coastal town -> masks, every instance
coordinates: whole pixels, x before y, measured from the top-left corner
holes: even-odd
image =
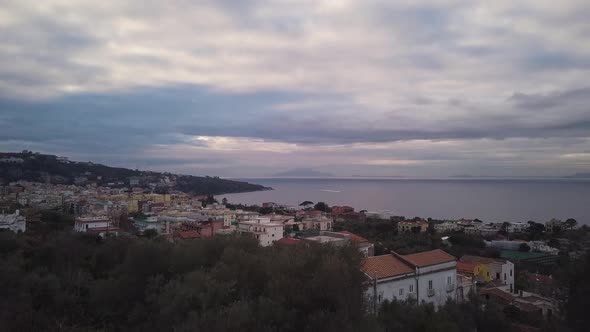
[[[362,257],[361,269],[366,278],[366,297],[372,311],[385,301],[414,301],[442,306],[449,300],[461,302],[472,296],[516,310],[531,319],[548,319],[562,314],[565,290],[556,281],[551,273],[553,267],[563,258],[575,260],[584,255],[590,247],[587,237],[575,243],[563,234],[578,227],[576,221],[571,219],[564,221],[553,219],[542,222],[503,222],[487,223],[477,219],[439,220],[381,215],[364,211],[358,211],[348,206],[329,206],[323,202],[303,201],[299,206],[285,206],[265,201],[259,206],[232,205],[225,197],[220,203],[213,195],[197,196],[173,190],[161,194],[140,186],[136,178],[130,177],[124,185],[115,187],[77,184],[66,185],[21,181],[16,181],[0,187],[0,205],[3,209],[0,218],[0,228],[17,233],[27,233],[41,222],[38,212],[48,210],[71,216],[71,223],[61,226],[74,232],[93,234],[102,238],[113,237],[157,237],[173,243],[202,240],[216,236],[239,235],[254,238],[263,247],[273,246],[292,247],[309,245],[313,243],[339,247],[355,246]],[[398,248],[403,252],[386,246],[379,239],[363,234],[362,228],[368,225],[381,225],[391,231],[391,238],[427,237],[433,241],[428,248]],[[469,241],[477,241],[469,250],[455,252]]]

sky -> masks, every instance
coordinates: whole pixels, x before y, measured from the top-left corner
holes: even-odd
[[[443,177],[467,174],[477,176],[562,176],[590,170],[590,2],[586,0],[493,0],[434,0],[362,1],[292,0],[130,1],[0,0],[0,151],[30,150],[116,166],[191,174],[230,177],[265,177],[292,169],[310,169],[339,176],[363,175],[378,176]]]

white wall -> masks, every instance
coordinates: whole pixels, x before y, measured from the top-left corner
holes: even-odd
[[[449,299],[456,300],[456,285],[457,281],[456,268],[433,272],[429,272],[418,275],[417,280],[414,274],[407,275],[394,279],[390,279],[385,281],[382,279],[377,285],[377,294],[375,294],[374,284],[371,284],[367,290],[367,294],[370,299],[376,298],[380,303],[386,299],[391,301],[396,300],[402,301],[407,300],[410,295],[414,298],[418,297],[419,302],[433,303],[436,306],[441,306]],[[429,281],[432,281],[432,287],[434,290],[434,296],[428,296]],[[448,277],[452,287],[450,293],[447,289]],[[400,296],[400,289],[404,290]],[[412,292],[410,292],[410,286],[412,286]]]
[[[504,263],[501,268],[501,279],[509,288],[508,287],[509,291],[512,284],[512,289],[514,292],[514,280],[515,276],[514,265],[512,262],[507,261],[505,265]]]
[[[412,273],[412,275],[406,277],[395,279],[385,282],[381,282],[377,284],[377,300],[379,303],[385,300],[394,300],[403,301],[407,300],[410,295],[415,298],[416,294],[416,281]],[[374,291],[374,286],[372,283],[367,291],[372,299]],[[402,290],[404,294],[400,295],[400,290]]]
[[[80,232],[86,232],[88,228],[88,230],[95,228],[109,227],[110,225],[110,221],[96,221],[98,222],[80,223],[75,223],[75,231]],[[88,225],[88,227],[85,226]]]
[[[448,298],[456,299],[456,269],[451,269],[425,274],[419,276],[418,288],[419,302],[433,303],[436,306],[444,305]],[[428,296],[429,281],[432,281],[432,287],[434,290],[434,296]],[[449,277],[452,288],[451,292],[447,291],[448,279]]]

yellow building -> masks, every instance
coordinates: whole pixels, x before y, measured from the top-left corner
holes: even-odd
[[[474,277],[476,281],[481,281],[490,282],[492,279],[492,275],[490,270],[488,266],[484,264],[479,263],[465,262],[457,261],[457,272],[469,276]]]

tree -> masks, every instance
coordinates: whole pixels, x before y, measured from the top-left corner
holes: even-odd
[[[508,232],[508,228],[510,224],[509,222],[503,222],[500,229],[500,233],[505,234],[509,233]]]
[[[314,209],[317,210],[325,212],[329,212],[330,207],[324,202],[317,202],[319,203],[315,204]]]
[[[208,195],[205,197],[207,198],[201,199],[202,205],[204,207],[211,204],[218,203],[217,199],[212,195]]]
[[[311,201],[306,200],[299,204],[299,206],[304,206],[302,207],[307,208],[307,207],[312,205],[315,204]]]
[[[530,247],[527,243],[522,243],[521,245],[520,243],[519,250],[521,252],[529,252],[531,248]]]
[[[532,221],[528,221],[529,227],[527,228],[527,232],[531,241],[533,241],[539,239],[543,235],[545,228],[543,224]]]
[[[577,224],[577,220],[572,218],[569,218],[564,222],[565,226],[569,228],[571,231]]]
[[[144,231],[143,232],[143,236],[149,238],[153,238],[157,236],[158,234],[158,232],[156,230],[152,229],[148,229]]]
[[[225,196],[222,200],[222,204],[225,205],[229,204],[228,203],[228,200]]]

